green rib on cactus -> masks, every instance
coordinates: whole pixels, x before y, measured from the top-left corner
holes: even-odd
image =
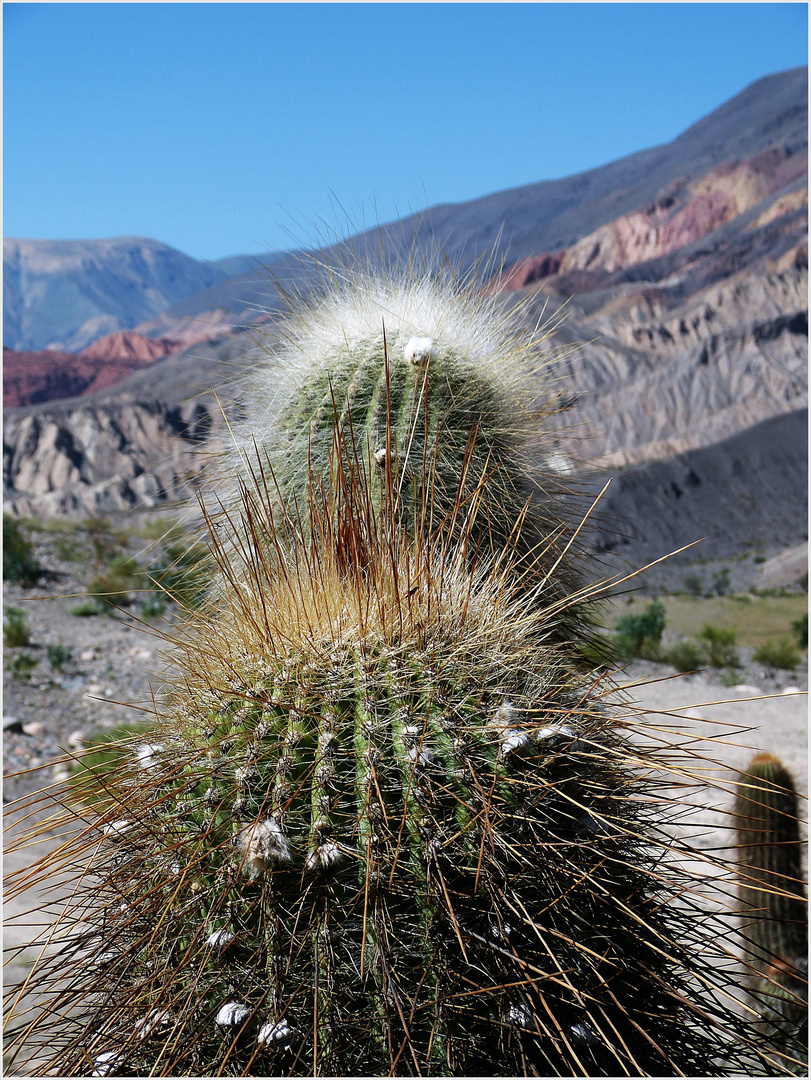
[[[42,959],[30,983],[51,995],[47,1011],[19,1036],[23,1055],[48,1048],[47,1071],[61,1075],[704,1075],[781,1069],[743,1021],[727,1013],[714,928],[690,901],[661,830],[662,805],[636,764],[638,752],[602,703],[599,685],[574,672],[570,647],[549,639],[546,612],[517,591],[508,564],[474,573],[456,548],[427,547],[370,514],[361,478],[350,478],[334,538],[331,512],[300,541],[282,535],[272,507],[247,492],[242,516],[248,533],[276,538],[271,558],[262,542],[245,549],[244,562],[218,537],[226,598],[177,642],[177,681],[153,739],[133,745],[130,765],[103,780],[107,795],[96,818],[83,808],[83,835],[56,860],[81,867],[92,849],[92,880],[76,886],[65,919],[79,923],[58,954]]]
[[[768,753],[753,758],[737,785],[735,812],[738,835],[741,880],[740,895],[744,936],[757,972],[751,983],[753,997],[766,1022],[789,1036],[795,1050],[806,1046],[808,999],[808,939],[806,891],[802,871],[802,844],[799,832],[798,797],[792,777],[779,759]]]

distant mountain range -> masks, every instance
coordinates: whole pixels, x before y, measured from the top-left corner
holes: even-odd
[[[777,146],[791,163],[784,174],[786,183],[807,149],[807,67],[762,78],[667,145],[645,150],[584,173],[495,193],[466,203],[441,205],[368,231],[335,246],[358,251],[409,253],[415,248],[436,248],[464,268],[482,255],[509,263],[570,247],[612,221],[655,205],[660,218],[677,213],[681,196],[705,174],[727,163],[745,161]],[[270,252],[260,256],[237,255],[204,264],[154,240],[128,237],[97,241],[4,240],[4,345],[17,350],[58,349],[78,352],[97,338],[125,328],[154,336],[177,337],[176,322],[217,312],[221,321],[237,326],[256,317],[256,304],[278,305],[276,285],[302,279],[307,269],[300,252]]]
[[[130,329],[187,296],[228,278],[228,272],[212,264],[204,264],[156,240],[133,237],[122,237],[108,240],[64,241],[4,239],[3,258],[4,345],[17,350],[59,349],[70,352],[79,352],[101,336]]]
[[[677,477],[711,474],[713,461],[759,463],[748,485],[766,546],[802,541],[806,478],[798,474],[805,456],[797,440],[806,420],[784,422],[769,447],[789,439],[798,444],[782,456],[756,450],[783,416],[803,417],[807,402],[807,68],[772,75],[755,83],[670,143],[566,179],[539,183],[452,206],[441,206],[348,239],[343,246],[356,254],[439,250],[464,269],[486,255],[495,269],[481,287],[501,291],[508,303],[521,301],[526,319],[553,318],[562,351],[551,367],[564,406],[556,421],[562,454],[574,471],[628,469],[622,497],[633,511],[672,475],[662,499],[693,499],[697,515],[718,509],[723,490],[705,481],[701,496]],[[207,392],[218,385],[218,402],[228,397],[227,382],[248,363],[254,335],[242,332],[265,320],[270,336],[281,291],[306,288],[312,265],[301,252],[272,253],[259,260],[237,255],[205,266],[152,241],[130,239],[63,246],[39,241],[7,241],[18,270],[6,276],[8,326],[26,329],[5,339],[17,350],[7,363],[9,404],[29,404],[6,413],[6,488],[9,508],[19,513],[105,512],[172,499],[199,468],[188,447],[210,441],[219,423],[219,406]],[[123,339],[111,337],[105,319],[115,319],[141,342],[139,355],[118,357]],[[32,356],[33,340],[62,349]],[[171,439],[182,434],[176,467],[171,465]],[[105,331],[93,360],[86,346]],[[70,324],[70,296],[83,298]],[[674,504],[670,519],[694,520]],[[775,507],[795,491],[791,512]],[[736,504],[730,520],[747,517]],[[326,259],[338,257],[338,246],[323,253]],[[143,338],[158,341],[153,355]],[[758,539],[756,521],[747,540]]]

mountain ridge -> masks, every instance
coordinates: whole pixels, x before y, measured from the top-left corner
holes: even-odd
[[[737,462],[746,480],[727,487],[708,478],[701,491],[712,497],[692,500],[688,525],[719,540],[713,551],[746,544],[747,504],[772,522],[759,541],[773,551],[802,542],[797,508],[804,504],[808,475],[799,441],[807,406],[807,68],[756,83],[678,137],[690,153],[673,155],[672,144],[640,153],[579,177],[590,203],[569,244],[537,246],[510,262],[506,240],[490,266],[504,259],[504,272],[481,285],[496,290],[528,320],[555,323],[553,352],[544,362],[547,372],[528,372],[529,392],[555,386],[560,410],[548,422],[562,461],[578,477],[613,475],[625,478],[608,503],[617,514],[661,516],[663,533],[678,533],[678,509],[688,502],[661,502],[660,493],[689,468],[710,478],[715,461],[722,470]],[[94,394],[8,410],[4,440],[7,506],[15,514],[107,513],[163,505],[197,482],[219,439],[228,437],[222,413],[240,412],[240,379],[255,361],[257,321],[272,351],[274,338],[272,278],[284,288],[307,288],[301,252],[279,255],[263,276],[222,279],[135,326],[138,333],[193,344]],[[414,235],[416,217],[352,238],[344,246],[359,257],[385,235]],[[456,252],[463,261],[478,251],[481,232],[470,232]],[[641,168],[644,174],[614,191],[606,190],[607,180]],[[506,193],[520,204],[531,192],[559,180]],[[566,236],[558,217],[542,236]],[[247,257],[233,256],[218,268],[239,268]],[[775,432],[793,448],[781,458]],[[633,557],[634,547],[613,553]],[[746,118],[753,130],[738,130]]]
[[[227,277],[224,270],[198,261],[155,239],[126,236],[93,241],[73,240],[52,241],[4,238],[4,344],[19,350],[40,350],[46,348],[76,353],[101,336],[133,328],[135,324],[165,309],[177,300]]]

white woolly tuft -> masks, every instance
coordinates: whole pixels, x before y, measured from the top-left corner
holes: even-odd
[[[216,1024],[222,1027],[235,1026],[241,1025],[251,1013],[251,1009],[247,1005],[237,1002],[228,1002],[221,1007],[218,1012],[215,1020]]]
[[[212,933],[208,938],[206,943],[209,947],[216,948],[224,948],[232,942],[235,937],[234,933],[226,929],[220,929]]]
[[[404,348],[404,356],[405,360],[415,366],[422,366],[430,361],[434,343],[431,338],[423,337],[414,337],[407,342]]]
[[[169,1024],[171,1020],[171,1016],[168,1009],[153,1009],[146,1016],[139,1020],[135,1028],[135,1036],[141,1040],[145,1040],[158,1028]]]
[[[122,835],[132,827],[132,823],[126,819],[120,819],[120,820],[107,824],[103,828],[103,835],[113,837]]]
[[[153,767],[157,764],[156,757],[162,752],[164,748],[162,744],[144,744],[137,749],[137,758],[140,768],[149,769]]]
[[[291,857],[287,842],[280,824],[273,818],[264,818],[246,826],[236,835],[236,846],[241,854],[244,867],[252,878],[258,877],[272,867],[290,861]]]
[[[106,1051],[96,1057],[94,1064],[94,1068],[91,1074],[94,1077],[100,1077],[112,1075],[123,1062],[123,1058],[114,1051]]]
[[[292,1030],[286,1020],[284,1019],[275,1023],[267,1023],[260,1028],[257,1037],[257,1042],[261,1045],[287,1042],[292,1034]]]

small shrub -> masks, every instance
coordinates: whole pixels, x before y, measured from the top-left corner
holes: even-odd
[[[147,619],[163,615],[166,609],[166,601],[161,595],[154,597],[149,597],[140,604],[140,613],[142,618]]]
[[[702,596],[704,592],[704,585],[701,577],[697,574],[689,574],[684,578],[683,587],[684,591],[689,595],[698,596]]]
[[[89,557],[89,550],[76,537],[64,534],[57,534],[53,544],[53,549],[55,554],[60,560],[68,562],[81,561]]]
[[[663,658],[665,662],[671,665],[681,672],[696,671],[705,665],[704,652],[697,641],[686,639],[678,642],[669,649]]]
[[[793,641],[788,637],[782,637],[776,640],[773,639],[765,642],[754,651],[753,658],[757,663],[761,663],[771,667],[787,670],[795,669],[800,659],[799,651]]]
[[[21,653],[9,661],[6,667],[8,673],[15,677],[27,679],[33,670],[39,663],[39,659],[28,653]]]
[[[7,647],[22,647],[30,644],[30,629],[26,621],[24,613],[20,608],[8,607],[5,612],[4,631],[4,642]]]
[[[656,600],[647,606],[641,614],[623,616],[616,622],[616,648],[619,656],[626,659],[638,657],[655,660],[659,655],[659,647],[665,624],[665,610],[660,601]]]
[[[44,572],[34,553],[33,545],[25,536],[18,522],[4,513],[3,518],[3,575],[5,580],[25,586],[31,586],[37,583]]]
[[[70,663],[73,658],[73,653],[71,649],[60,644],[55,644],[47,646],[47,658],[52,668],[57,671],[62,669],[64,665]]]
[[[697,636],[698,640],[703,648],[707,664],[715,668],[732,667],[740,667],[740,660],[735,646],[736,638],[735,631],[714,626],[710,624],[705,625]]]
[[[69,609],[69,613],[74,616],[80,617],[84,617],[100,615],[105,613],[104,609],[95,601],[87,600],[75,605]]]
[[[714,574],[711,589],[712,594],[718,596],[724,596],[729,594],[730,590],[730,569],[724,566],[721,570]]]
[[[149,567],[147,573],[162,594],[185,607],[195,607],[200,604],[209,586],[212,576],[211,557],[208,548],[198,543],[187,544],[173,541],[166,546],[159,559]]]
[[[134,578],[141,576],[142,572],[136,560],[132,557],[122,552],[117,552],[108,556],[107,564],[111,572],[121,577]]]
[[[99,516],[95,516],[84,520],[78,525],[87,535],[93,550],[93,557],[97,565],[104,565],[120,546],[122,539],[120,535],[116,533],[108,519]]]
[[[129,590],[132,584],[132,578],[120,575],[114,571],[98,574],[89,582],[87,591],[102,608],[125,607],[131,603],[131,598]]]
[[[807,650],[808,646],[808,613],[806,612],[802,617],[792,622],[791,627],[793,633],[796,639],[798,646],[802,649]]]

